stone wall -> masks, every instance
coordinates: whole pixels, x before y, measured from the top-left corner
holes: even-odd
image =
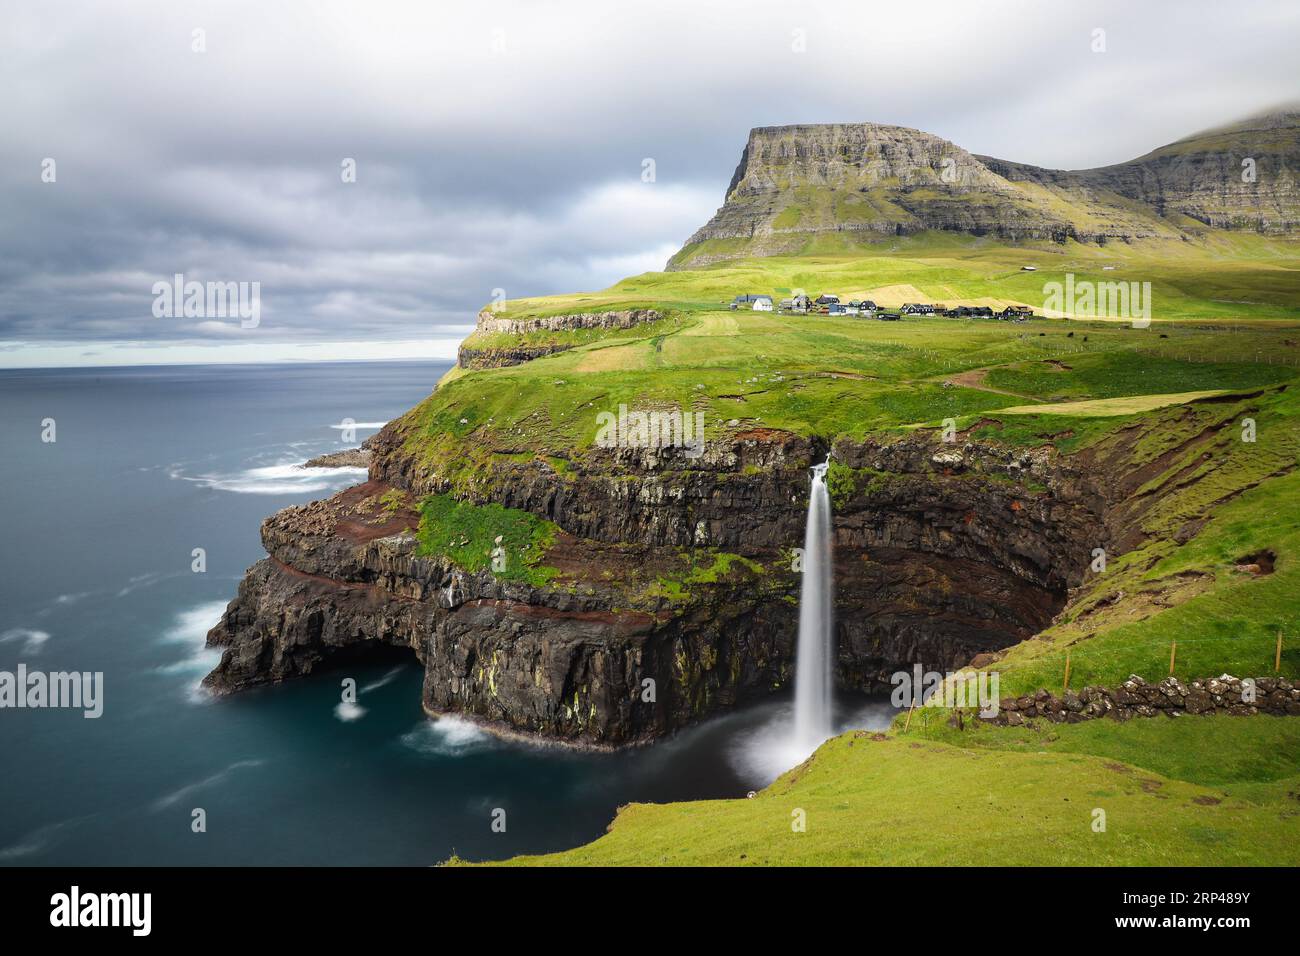
[[[1218,677],[1192,681],[1189,685],[1172,676],[1154,684],[1132,674],[1118,689],[1090,686],[1079,691],[1067,690],[1059,697],[1044,689],[1019,697],[1002,698],[996,717],[982,719],[999,726],[1019,726],[1034,718],[1043,718],[1056,723],[1076,723],[1101,717],[1125,720],[1135,717],[1171,716],[1220,713],[1243,716],[1261,713],[1283,716],[1300,716],[1300,689],[1286,678],[1256,678],[1253,703],[1243,695],[1244,680],[1225,674]]]

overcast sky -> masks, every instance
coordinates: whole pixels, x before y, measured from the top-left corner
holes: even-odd
[[[751,126],[872,120],[921,128],[974,152],[1052,167],[1081,168],[1123,161],[1195,131],[1300,98],[1300,5],[1280,2],[842,2],[408,2],[0,2],[0,366],[449,355],[498,287],[511,297],[601,288],[627,275],[658,268],[719,205]],[[178,273],[195,281],[260,282],[260,324],[246,329],[235,319],[154,317],[153,285]],[[641,181],[645,158],[655,160],[655,182]],[[345,159],[356,162],[356,182],[342,182]],[[1105,30],[1105,52],[1092,52],[1097,28]]]

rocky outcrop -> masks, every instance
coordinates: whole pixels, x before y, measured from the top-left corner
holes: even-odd
[[[463,369],[495,368],[519,364],[547,355],[567,350],[579,343],[575,340],[555,340],[538,337],[548,333],[560,333],[592,329],[627,329],[639,324],[653,322],[662,317],[659,311],[651,309],[632,309],[519,318],[510,317],[505,312],[486,309],[478,313],[475,333],[459,347],[457,364]],[[501,337],[513,339],[502,342]]]
[[[328,468],[351,467],[367,468],[369,464],[371,455],[369,450],[363,447],[358,447],[321,455],[308,460],[304,463],[304,467]]]
[[[1002,726],[1017,726],[1038,717],[1057,723],[1075,723],[1103,717],[1124,721],[1136,717],[1172,716],[1222,713],[1237,716],[1268,714],[1276,716],[1300,716],[1300,690],[1285,678],[1269,677],[1244,680],[1225,674],[1221,676],[1185,683],[1172,676],[1153,684],[1134,674],[1118,688],[1088,686],[1078,691],[1067,690],[1059,697],[1042,688],[1033,694],[1001,699],[997,714],[984,720]]]
[[[458,348],[457,364],[461,369],[483,369],[498,368],[521,364],[551,354],[568,350],[572,345],[565,343],[547,343],[536,345],[522,345],[495,347],[471,347],[463,344]]]
[[[357,447],[320,455],[306,461],[302,467],[334,468],[349,467],[368,468],[371,460],[371,444],[375,436],[371,435]]]
[[[540,331],[571,331],[579,329],[621,329],[657,320],[661,313],[652,309],[633,309],[587,313],[571,313],[537,317],[513,318],[505,313],[486,309],[477,314],[476,331],[483,333],[500,333],[512,335],[523,335]]]

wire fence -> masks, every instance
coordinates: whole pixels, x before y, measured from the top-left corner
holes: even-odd
[[[1119,675],[1118,670],[1134,668],[1130,673],[1154,683],[1172,675],[1184,681],[1218,676],[1229,668],[1249,671],[1232,675],[1239,677],[1295,676],[1300,673],[1300,642],[1293,637],[1289,648],[1286,633],[1295,633],[1295,628],[1286,628],[1273,635],[1255,635],[1239,638],[1214,637],[1116,643],[1112,646],[1091,647],[1085,642],[1020,661],[1012,661],[1004,668],[991,667],[1002,676],[1021,685],[1023,676],[1041,675],[1043,687],[1076,688],[1090,683],[1089,677],[1102,681],[1125,680],[1130,674]],[[1146,649],[1151,656],[1135,656],[1133,652]],[[1049,684],[1046,677],[1054,674],[1054,680]],[[1213,645],[1208,654],[1206,645]]]

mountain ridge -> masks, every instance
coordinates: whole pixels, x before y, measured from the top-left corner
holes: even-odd
[[[1009,241],[1096,242],[1200,238],[1208,229],[1247,230],[1281,237],[1300,233],[1300,195],[1294,171],[1300,169],[1300,111],[1279,107],[1270,112],[1185,137],[1127,162],[1083,170],[1056,170],[972,153],[935,134],[896,125],[871,123],[769,125],[751,130],[722,205],[667,264],[669,271],[733,259],[802,253],[812,240],[835,234],[841,245],[932,230],[966,233]]]

